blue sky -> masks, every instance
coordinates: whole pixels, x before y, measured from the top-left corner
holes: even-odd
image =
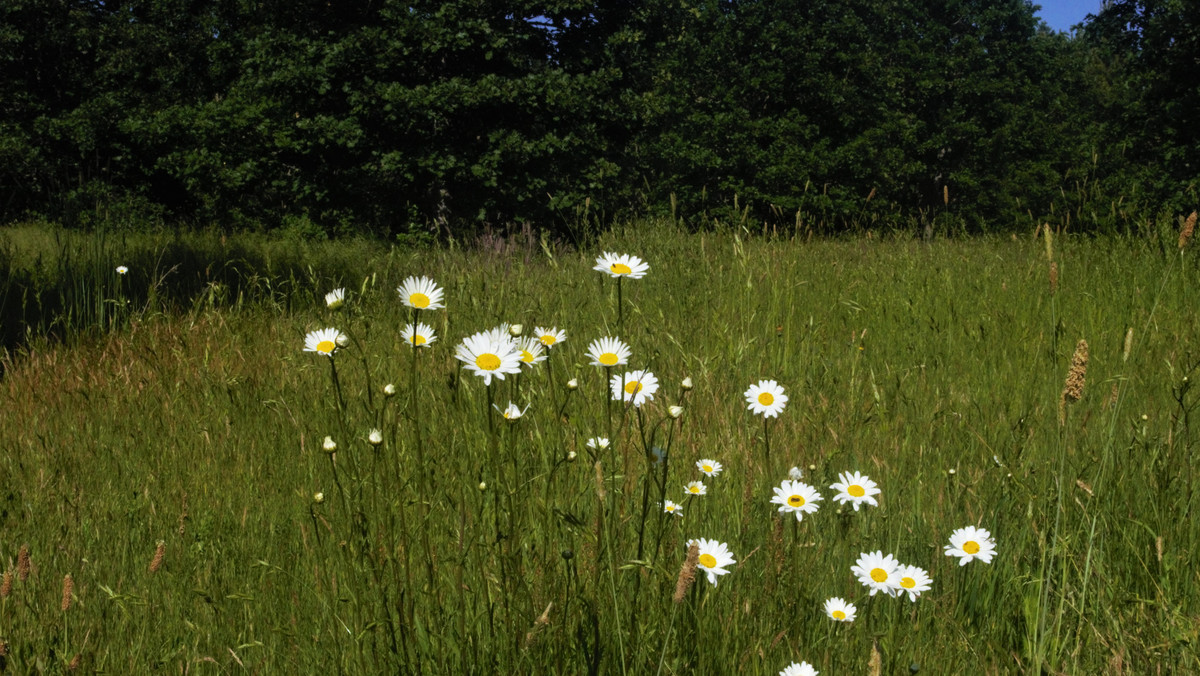
[[[1041,8],[1036,14],[1045,21],[1052,28],[1059,31],[1069,31],[1072,26],[1081,22],[1089,13],[1098,14],[1103,0],[1034,0],[1034,4],[1040,4]]]

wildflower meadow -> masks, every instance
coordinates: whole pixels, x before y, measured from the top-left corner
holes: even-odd
[[[1038,228],[1013,236],[923,240],[895,234],[823,240],[726,229],[691,233],[670,222],[616,228],[585,243],[422,247],[359,245],[356,259],[328,253],[338,242],[309,245],[288,278],[239,267],[237,294],[192,280],[227,261],[171,265],[157,244],[110,243],[90,256],[104,322],[67,340],[51,331],[7,351],[3,363],[0,439],[0,670],[16,673],[285,673],[824,674],[1188,673],[1200,671],[1200,567],[1193,566],[1200,528],[1192,517],[1199,323],[1197,252],[1174,223],[1123,236],[1090,238]],[[204,290],[190,304],[161,301],[176,278]]]

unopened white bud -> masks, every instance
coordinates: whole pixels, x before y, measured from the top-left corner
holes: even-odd
[[[393,397],[396,393],[396,388],[394,384],[388,383],[383,388],[383,394],[387,397]]]
[[[383,441],[381,430],[377,429],[371,429],[369,433],[368,440],[371,445],[376,446],[380,445]]]
[[[686,391],[692,390],[694,385],[691,376],[684,378],[681,384],[682,389]]]
[[[683,407],[677,405],[673,405],[668,408],[668,412],[671,418],[676,419],[680,418],[684,411]]]
[[[579,384],[576,378],[572,378],[567,382],[566,386],[568,390],[574,390],[578,388]]]
[[[793,466],[788,473],[789,479],[795,481],[800,481],[803,477],[803,471],[799,467]]]
[[[350,341],[349,337],[345,334],[339,333],[335,341],[336,345],[340,348],[345,348],[349,345]]]
[[[313,494],[312,499],[315,504],[322,504],[324,501],[324,496],[322,492],[317,492]]]
[[[510,335],[514,337],[518,337],[522,335],[523,331],[523,324],[514,324],[510,326],[509,331]]]
[[[326,436],[323,442],[323,449],[328,453],[334,453],[337,449],[337,444],[330,436]]]
[[[574,462],[577,456],[577,455],[575,451],[570,451],[567,453],[566,460],[569,462]]]

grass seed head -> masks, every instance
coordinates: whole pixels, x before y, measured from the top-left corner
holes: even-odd
[[[1049,269],[1049,277],[1050,293],[1053,295],[1057,293],[1059,274],[1057,263],[1053,261],[1051,261]]]
[[[65,612],[70,608],[72,601],[72,596],[74,588],[73,578],[69,572],[63,577],[62,591],[61,610]]]
[[[156,573],[161,568],[165,554],[165,541],[159,540],[156,547],[155,553],[149,567],[149,571],[152,573]]]
[[[1193,211],[1184,222],[1181,228],[1178,243],[1179,251],[1183,249],[1191,238],[1193,236],[1197,220],[1197,212]]]
[[[29,551],[28,544],[23,544],[19,550],[17,566],[18,576],[18,580],[22,582],[26,581],[30,574],[32,565]]]
[[[696,569],[699,557],[699,542],[693,541],[689,546],[686,559],[681,569],[678,577],[673,599],[676,604],[681,603],[694,582]]]
[[[1074,403],[1081,398],[1085,382],[1088,360],[1088,346],[1086,340],[1080,339],[1073,354],[1071,366],[1065,381],[1060,400],[1060,424],[1065,423],[1066,409],[1067,405]]]
[[[0,598],[7,598],[11,593],[14,575],[13,571],[10,569],[4,572],[3,576],[3,580],[0,584]]]

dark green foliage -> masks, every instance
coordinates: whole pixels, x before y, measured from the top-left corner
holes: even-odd
[[[76,225],[178,221],[234,227],[302,227],[337,235],[346,232],[468,234],[472,229],[521,222],[559,229],[578,228],[583,212],[615,216],[671,206],[684,219],[835,229],[850,227],[1002,228],[1074,218],[1086,227],[1112,227],[1163,208],[1185,209],[1194,198],[1197,92],[1190,77],[1200,42],[1195,9],[1183,2],[1115,2],[1086,26],[1079,40],[1040,27],[1027,0],[749,2],[585,1],[502,3],[487,1],[335,3],[232,0],[13,0],[0,6],[0,220],[38,215]]]

